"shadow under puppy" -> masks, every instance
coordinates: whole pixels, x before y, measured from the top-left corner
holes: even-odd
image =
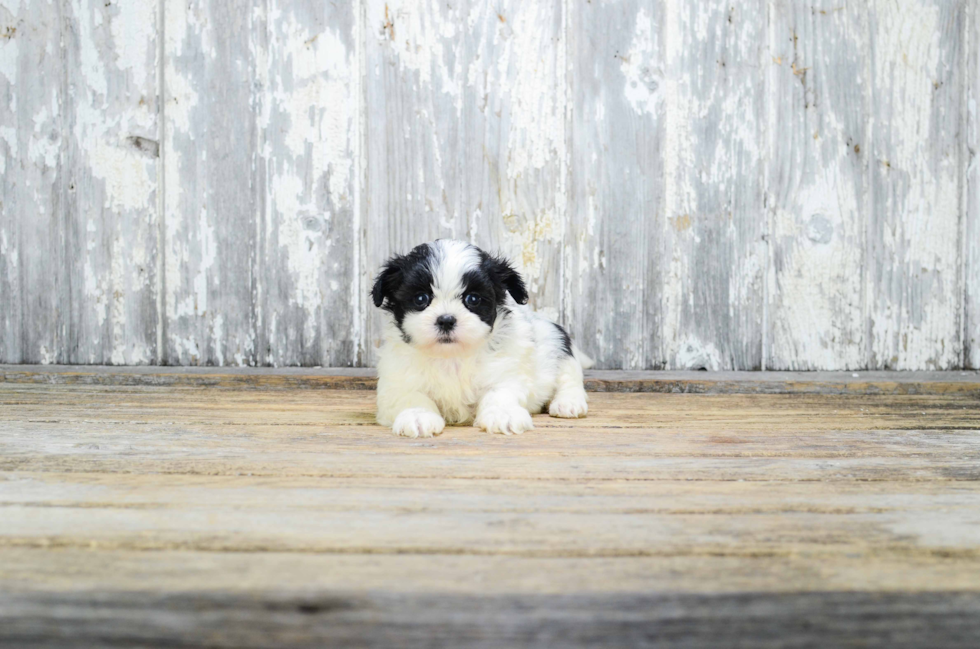
[[[411,437],[428,437],[442,433],[445,425],[472,423],[490,433],[517,434],[533,428],[531,413],[540,413],[547,404],[551,416],[569,418],[584,417],[588,409],[582,370],[593,362],[572,344],[564,329],[525,306],[528,296],[523,280],[506,259],[495,257],[470,244],[451,240],[439,240],[417,246],[409,254],[393,256],[384,266],[373,285],[373,303],[387,312],[378,368],[377,421],[392,428],[396,434]]]

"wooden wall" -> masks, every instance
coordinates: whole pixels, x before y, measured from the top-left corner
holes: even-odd
[[[0,0],[0,363],[287,365],[370,365],[375,361],[380,319],[367,296],[373,272],[389,254],[438,237],[459,237],[508,254],[523,268],[536,306],[568,326],[577,342],[607,368],[808,369],[942,369],[980,366],[980,81],[980,6],[970,0],[744,0],[452,0]]]

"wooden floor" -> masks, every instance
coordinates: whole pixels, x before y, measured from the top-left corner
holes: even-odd
[[[519,437],[492,436],[461,426],[430,440],[399,439],[373,423],[373,392],[364,390],[276,389],[0,383],[0,646],[46,647],[621,646],[925,646],[976,647],[980,642],[980,389],[913,395],[592,393],[590,418],[572,422],[535,416],[536,429]]]

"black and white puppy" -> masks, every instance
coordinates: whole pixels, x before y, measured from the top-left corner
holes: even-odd
[[[593,362],[572,344],[564,329],[524,305],[529,298],[522,278],[506,260],[492,256],[468,243],[449,240],[439,240],[418,246],[406,255],[390,258],[378,276],[372,290],[373,303],[388,313],[378,368],[377,421],[406,437],[428,437],[442,433],[445,425],[471,423],[491,433],[518,434],[533,428],[531,413],[540,413],[547,404],[551,416],[569,418],[584,417],[588,409],[582,370]]]

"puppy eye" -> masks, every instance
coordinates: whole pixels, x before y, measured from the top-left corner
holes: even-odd
[[[428,294],[419,294],[415,296],[413,301],[415,306],[420,309],[423,309],[429,305],[431,298]]]
[[[468,294],[464,296],[464,304],[469,307],[476,307],[481,303],[482,299],[481,297],[475,294]]]

